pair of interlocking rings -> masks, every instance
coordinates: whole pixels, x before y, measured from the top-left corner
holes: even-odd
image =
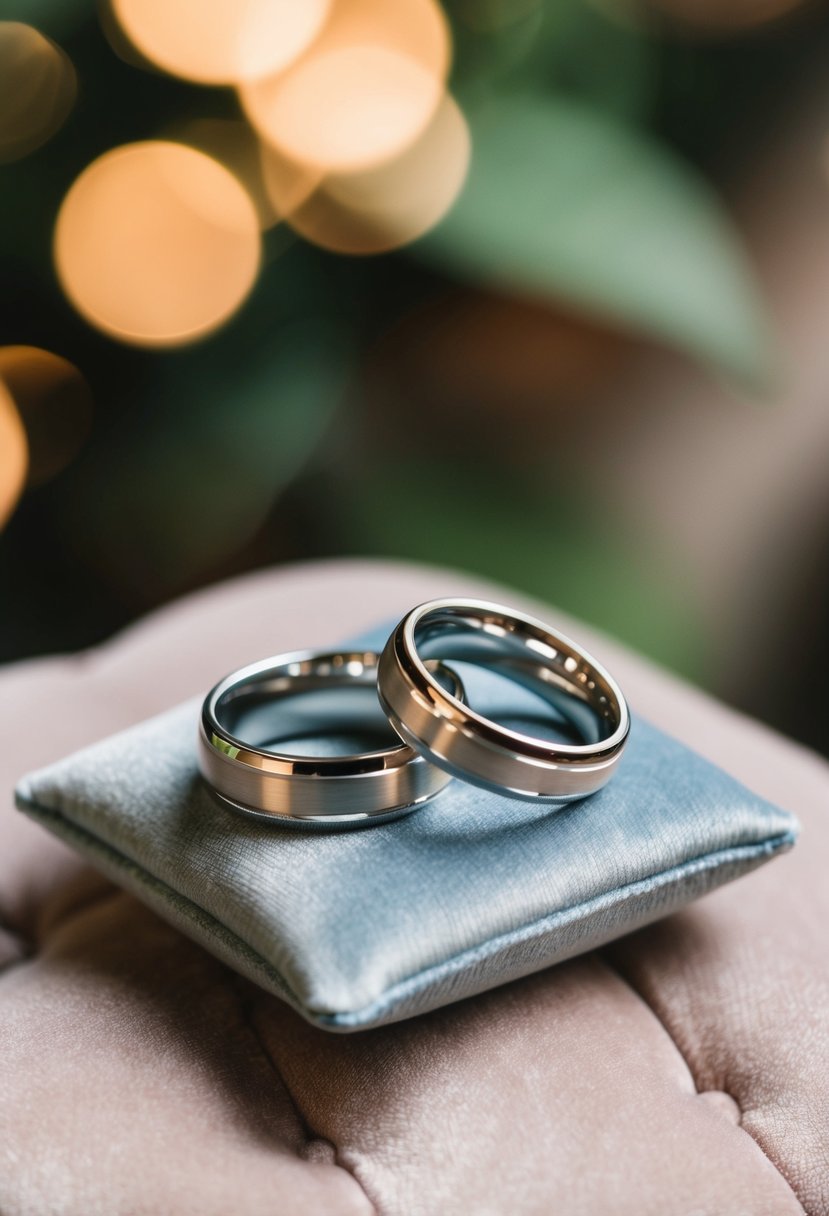
[[[624,696],[611,675],[577,644],[529,615],[484,601],[442,598],[412,609],[392,632],[381,654],[359,649],[331,653],[300,650],[240,668],[217,684],[204,700],[199,731],[199,765],[203,776],[221,802],[249,815],[295,827],[338,828],[366,826],[406,815],[437,795],[454,777],[508,797],[546,803],[567,802],[587,797],[602,788],[616,771],[629,733],[630,719]],[[535,693],[578,738],[574,743],[521,732],[477,713],[467,702],[464,684],[445,660],[481,666]],[[288,749],[289,740],[322,732],[330,747],[337,723],[332,713],[320,717],[321,693],[356,688],[373,688],[397,739],[391,746],[348,754],[300,755]],[[280,729],[275,718],[287,705],[288,713]],[[302,708],[310,697],[315,713]]]

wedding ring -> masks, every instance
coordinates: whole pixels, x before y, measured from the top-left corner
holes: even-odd
[[[630,717],[623,693],[608,672],[578,645],[529,615],[481,600],[442,599],[428,602],[412,610],[393,631],[380,658],[377,680],[380,702],[401,738],[435,765],[468,782],[496,792],[523,799],[557,802],[583,798],[601,789],[615,772],[629,733]],[[554,742],[510,729],[480,715],[434,679],[425,662],[436,657],[484,666],[535,692],[570,722],[583,742],[575,744]]]
[[[376,696],[377,654],[357,650],[337,653],[295,652],[257,662],[228,676],[213,688],[203,703],[198,740],[199,769],[215,795],[223,804],[248,815],[297,827],[344,828],[384,822],[412,811],[439,792],[452,779],[444,770],[434,767],[396,736],[382,714]],[[334,755],[339,735],[354,735],[362,700],[363,726],[367,696],[384,734],[395,741],[374,750]],[[463,702],[464,688],[456,675],[438,664],[430,664],[438,688],[443,680],[459,705]],[[322,754],[309,755],[290,752],[288,741],[311,737]]]

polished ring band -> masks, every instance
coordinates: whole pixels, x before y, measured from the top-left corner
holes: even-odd
[[[346,755],[296,755],[271,742],[273,704],[285,698],[339,688],[376,687],[378,657],[374,652],[355,651],[331,653],[300,651],[257,662],[231,674],[214,687],[203,703],[198,742],[199,770],[220,801],[238,811],[260,818],[299,827],[336,828],[364,826],[396,818],[413,810],[439,792],[450,781],[450,775],[432,765],[402,741],[380,750]],[[465,692],[457,675],[435,663],[431,666],[461,704]],[[314,733],[324,734],[325,720],[322,709]],[[250,740],[264,735],[268,738],[255,744]]]
[[[629,733],[629,714],[623,694],[609,673],[577,644],[528,615],[486,601],[445,599],[428,602],[412,610],[394,630],[381,656],[378,671],[378,693],[387,716],[401,737],[428,760],[455,776],[489,790],[519,798],[554,802],[581,799],[601,789],[615,772]],[[585,742],[576,744],[555,743],[511,730],[476,713],[432,677],[425,660],[438,657],[443,661],[465,661],[488,667],[538,694],[571,722]]]

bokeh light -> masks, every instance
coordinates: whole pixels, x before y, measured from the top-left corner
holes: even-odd
[[[55,261],[61,284],[73,304],[92,324],[119,339],[141,345],[160,346],[185,342],[215,329],[235,311],[254,285],[260,261],[259,225],[254,205],[238,179],[214,159],[192,148],[174,142],[148,141],[111,150],[92,163],[76,180],[61,205],[55,232]]]
[[[55,44],[29,25],[12,21],[0,21],[0,162],[10,162],[21,158],[46,142],[62,125],[72,108],[77,88],[75,71],[67,55]]]
[[[0,380],[11,397],[25,429],[28,448],[28,485],[38,485],[56,475],[74,458],[89,433],[92,415],[92,395],[86,380],[73,364],[58,355],[36,347],[16,345],[0,347]]]
[[[27,470],[28,450],[25,431],[11,396],[4,385],[0,381],[0,527],[4,526],[15,506],[25,483]]]
[[[400,153],[420,135],[433,116],[443,95],[451,54],[450,34],[444,14],[434,0],[335,0],[324,31],[304,55],[285,72],[243,86],[239,91],[243,107],[260,135],[295,162],[335,173],[368,169]]]
[[[260,165],[263,184],[273,211],[282,219],[289,217],[312,196],[326,178],[324,172],[318,168],[295,162],[268,143],[260,141]]]
[[[283,69],[302,53],[320,31],[328,15],[331,0],[112,0],[113,12],[123,31],[141,53],[154,64],[177,76],[203,84],[232,84],[266,75]]]
[[[249,125],[241,119],[191,118],[172,126],[164,132],[164,138],[192,146],[217,160],[232,172],[242,183],[257,211],[261,228],[265,230],[274,225],[282,213],[273,203],[265,181],[266,170],[263,145]]]
[[[450,95],[446,95],[432,121],[419,139],[398,157],[374,169],[352,174],[329,175],[309,200],[290,215],[288,221],[302,236],[316,244],[337,252],[349,254],[376,254],[410,243],[434,226],[451,206],[463,186],[470,159],[469,130],[461,110]]]

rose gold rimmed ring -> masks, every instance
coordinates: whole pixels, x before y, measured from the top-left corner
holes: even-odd
[[[487,601],[444,599],[427,602],[408,613],[394,630],[382,653],[378,669],[378,692],[384,709],[401,738],[430,762],[461,779],[499,793],[534,801],[572,801],[595,793],[614,775],[624,749],[631,723],[624,696],[612,676],[578,644],[531,616]],[[511,730],[481,715],[436,680],[426,661],[465,661],[489,668],[530,689],[548,702],[574,726],[583,743],[560,743]]]

